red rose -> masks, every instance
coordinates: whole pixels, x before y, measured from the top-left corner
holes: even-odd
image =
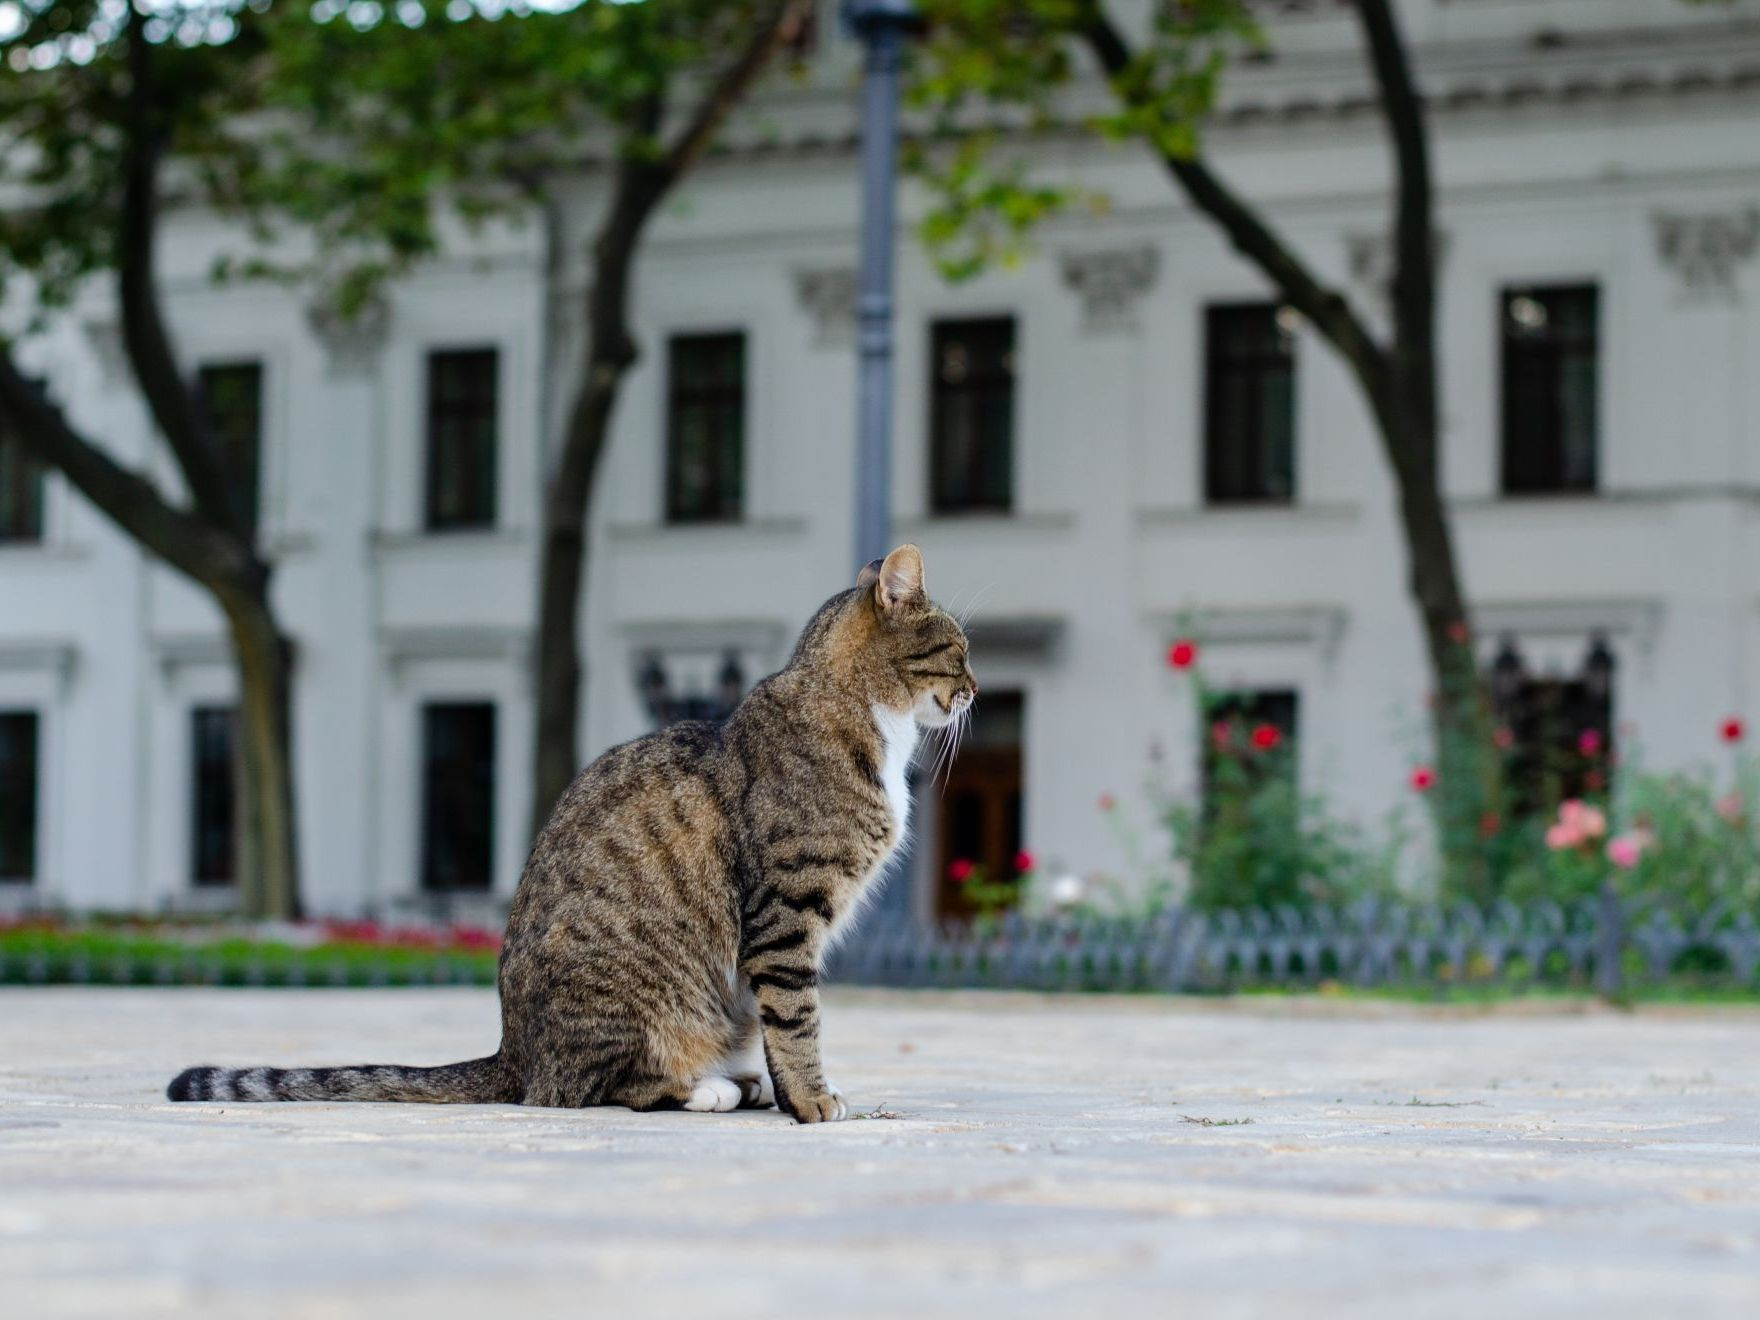
[[[1451,642],[1460,645],[1466,644],[1470,638],[1470,631],[1467,624],[1462,620],[1452,620],[1448,626],[1447,634]]]
[[[1724,742],[1733,744],[1741,740],[1745,733],[1745,723],[1740,717],[1730,717],[1723,721],[1720,730],[1720,736]]]
[[[1188,639],[1179,639],[1172,643],[1167,653],[1167,664],[1175,670],[1185,670],[1191,668],[1197,659],[1198,649],[1195,643]]]
[[[1262,723],[1254,727],[1251,733],[1251,741],[1254,747],[1260,750],[1270,750],[1278,746],[1281,740],[1281,733],[1274,725]]]
[[[1413,770],[1410,777],[1411,787],[1418,792],[1425,792],[1431,789],[1437,780],[1434,770],[1427,766],[1422,766]]]
[[[1014,859],[1014,867],[1017,874],[1023,874],[1031,872],[1035,865],[1035,859],[1031,852],[1023,849],[1017,852]]]
[[[1110,813],[1116,808],[1116,800],[1112,794],[1108,793],[1102,793],[1098,799],[1097,803],[1099,810],[1105,813]]]
[[[949,879],[956,884],[963,884],[970,880],[975,870],[975,865],[970,859],[960,858],[949,864],[948,871]]]
[[[1512,730],[1504,726],[1500,726],[1493,732],[1493,741],[1496,747],[1501,750],[1508,750],[1515,745],[1515,736]]]
[[[1579,751],[1584,756],[1592,757],[1598,754],[1603,744],[1603,737],[1599,730],[1592,728],[1585,728],[1579,735],[1577,746]]]
[[[1214,745],[1219,751],[1228,749],[1232,743],[1232,727],[1228,721],[1217,721],[1211,725],[1211,735]]]

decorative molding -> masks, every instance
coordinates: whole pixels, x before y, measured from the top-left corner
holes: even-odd
[[[1097,334],[1136,329],[1135,313],[1138,299],[1154,285],[1159,263],[1158,252],[1151,245],[1131,247],[1064,252],[1060,263],[1063,282],[1078,294],[1082,303],[1084,329]]]
[[[114,384],[125,380],[129,371],[126,349],[119,322],[112,319],[100,319],[95,317],[83,321],[81,329],[106,384]]]
[[[856,319],[857,273],[853,267],[797,268],[793,273],[797,303],[813,318],[816,347],[842,347],[853,343]]]
[[[63,693],[70,686],[78,665],[78,648],[73,642],[56,639],[19,638],[0,641],[0,671],[9,670],[51,674]]]
[[[1067,629],[1066,620],[1053,616],[975,617],[964,627],[971,645],[982,657],[1000,657],[1037,659],[1047,656],[1059,644]]]
[[[1673,271],[1686,298],[1736,301],[1738,267],[1760,251],[1760,206],[1749,205],[1745,208],[1697,213],[1655,212],[1653,219],[1658,255],[1663,264]]]
[[[178,670],[190,667],[229,666],[234,662],[229,641],[223,634],[181,634],[164,636],[153,640],[152,651],[164,681],[172,682]]]
[[[1168,642],[1181,635],[1191,635],[1207,646],[1240,645],[1289,645],[1316,648],[1329,663],[1336,655],[1348,622],[1348,613],[1344,606],[1296,606],[1236,609],[1197,609],[1163,625]]]
[[[1628,649],[1626,653],[1637,660],[1640,673],[1649,673],[1666,611],[1663,601],[1651,599],[1615,599],[1602,601],[1573,601],[1493,603],[1474,606],[1471,610],[1476,638],[1484,663],[1490,665],[1506,637],[1514,637],[1540,669],[1567,672],[1581,661],[1582,650],[1595,635]]]
[[[1384,230],[1366,232],[1346,233],[1345,238],[1348,271],[1353,282],[1372,292],[1385,303],[1390,300],[1394,261],[1392,235]],[[1438,275],[1447,256],[1450,240],[1446,231],[1432,230],[1433,275]]]
[[[330,290],[314,296],[307,309],[308,324],[325,348],[329,373],[336,377],[369,376],[376,370],[379,355],[389,337],[391,313],[388,301],[377,294],[351,316],[342,315]]]

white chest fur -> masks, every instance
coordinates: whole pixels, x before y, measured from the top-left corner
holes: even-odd
[[[877,705],[872,709],[884,747],[880,776],[891,811],[895,828],[894,848],[902,845],[908,834],[911,800],[907,774],[917,746],[919,727],[911,713],[893,711]]]

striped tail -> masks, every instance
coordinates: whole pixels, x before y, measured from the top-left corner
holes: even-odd
[[[229,1101],[233,1102],[326,1101],[456,1103],[518,1102],[519,1092],[498,1054],[481,1059],[435,1067],[388,1065],[312,1068],[257,1067],[236,1069],[202,1066],[186,1069],[169,1084],[166,1094],[171,1101]]]

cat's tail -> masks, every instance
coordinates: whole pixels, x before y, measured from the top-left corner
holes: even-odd
[[[520,1094],[510,1071],[498,1054],[482,1059],[434,1067],[391,1065],[309,1068],[256,1067],[237,1069],[201,1066],[186,1069],[169,1084],[166,1096],[173,1101],[228,1101],[232,1102],[323,1101],[461,1103],[517,1102]]]

